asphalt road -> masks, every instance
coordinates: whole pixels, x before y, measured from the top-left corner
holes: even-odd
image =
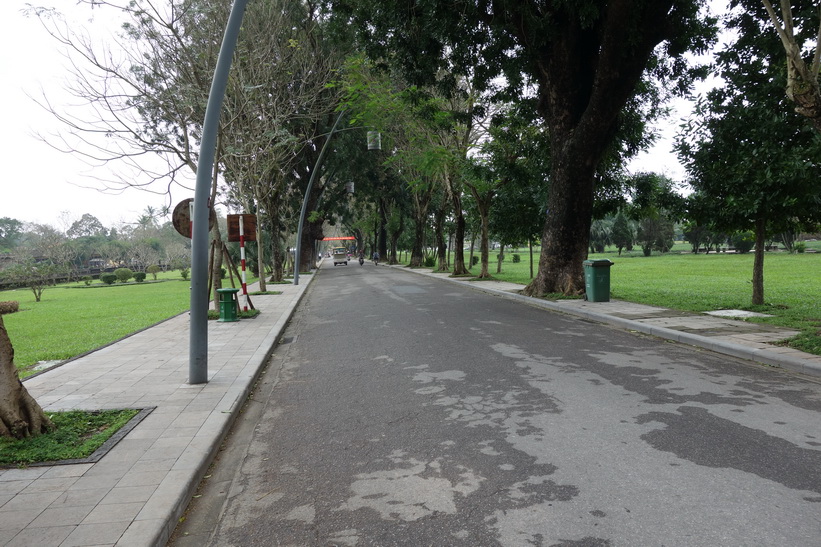
[[[352,262],[347,266],[325,267],[314,280],[243,415],[174,538],[173,545],[434,546],[804,546],[821,545],[821,384],[701,350],[580,320],[392,268]]]

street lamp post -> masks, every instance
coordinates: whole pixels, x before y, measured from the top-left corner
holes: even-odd
[[[206,109],[197,168],[193,215],[190,314],[189,363],[189,384],[208,383],[207,359],[208,355],[208,346],[207,315],[209,298],[207,281],[208,267],[208,245],[210,194],[220,111],[224,97],[231,63],[246,5],[248,0],[235,0],[229,18],[221,46]]]

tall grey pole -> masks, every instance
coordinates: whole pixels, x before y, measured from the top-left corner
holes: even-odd
[[[310,194],[314,182],[318,172],[319,172],[330,143],[332,137],[346,110],[342,110],[338,116],[325,142],[309,179],[304,198],[301,211],[298,228],[294,264],[294,285],[299,285],[299,280],[300,258],[303,226]]]
[[[207,316],[209,299],[207,282],[208,272],[208,242],[210,205],[209,201],[212,182],[212,174],[220,113],[227,85],[228,76],[246,5],[248,0],[235,0],[233,4],[222,42],[206,108],[196,178],[193,219],[190,312],[189,366],[189,384],[207,383],[208,379],[207,359],[208,355],[208,343]]]

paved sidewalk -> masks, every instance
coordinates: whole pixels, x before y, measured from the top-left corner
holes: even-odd
[[[128,546],[164,546],[190,500],[307,287],[315,276],[305,276],[299,286],[277,285],[270,288],[283,291],[282,295],[253,297],[254,306],[262,311],[257,318],[233,323],[209,322],[209,383],[200,385],[188,385],[189,317],[186,313],[26,381],[26,387],[46,410],[122,408],[152,408],[149,414],[97,462],[0,470],[0,545],[37,547],[109,545]],[[498,282],[470,282],[426,271],[405,269],[521,302],[601,322],[821,377],[821,358],[766,343],[793,335],[787,329],[623,302],[545,301],[516,294],[523,286]]]
[[[0,470],[0,545],[37,547],[106,545],[149,546],[165,544],[208,467],[300,299],[314,276],[304,275],[299,285],[271,285],[270,289],[284,294],[252,296],[253,305],[262,312],[255,319],[232,322],[208,321],[208,384],[188,385],[189,316],[188,312],[25,381],[26,388],[46,410],[134,408],[154,409],[98,462]]]

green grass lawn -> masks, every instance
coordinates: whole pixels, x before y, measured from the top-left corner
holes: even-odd
[[[82,283],[63,284],[45,289],[40,302],[35,302],[32,291],[27,289],[0,291],[0,301],[13,300],[20,302],[20,311],[2,316],[15,351],[15,362],[22,377],[32,374],[30,367],[40,361],[65,360],[100,347],[187,310],[190,305],[190,281],[181,279],[179,271],[159,274],[160,282],[151,282],[151,276],[143,283],[105,285],[96,281],[88,288]]]

